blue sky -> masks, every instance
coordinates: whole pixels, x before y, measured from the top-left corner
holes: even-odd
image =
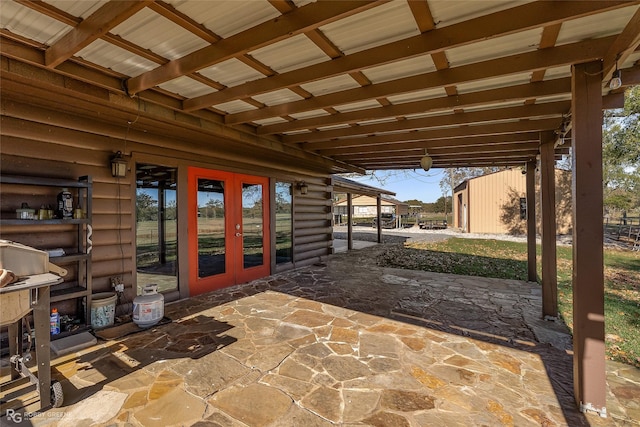
[[[358,177],[350,176],[349,179],[365,184],[395,192],[398,200],[404,201],[414,199],[427,203],[435,202],[438,198],[443,196],[439,183],[445,170],[443,169],[433,169],[427,172],[420,169],[414,170],[376,171],[375,178],[368,176]]]

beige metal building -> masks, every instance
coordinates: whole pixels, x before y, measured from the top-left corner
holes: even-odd
[[[466,232],[481,233],[516,234],[526,234],[526,176],[519,167],[466,180],[454,189],[454,226]],[[569,172],[556,169],[555,173],[556,179],[556,234],[567,234],[571,232],[571,177]],[[536,174],[536,211],[540,213],[540,191],[539,174]],[[538,219],[536,232],[540,233],[540,224]],[[540,218],[539,213],[536,218]]]
[[[371,218],[377,215],[377,201],[375,197],[364,195],[353,197],[353,210],[352,214],[353,218]],[[381,213],[391,213],[395,214],[399,217],[408,215],[408,204],[402,202],[388,195],[381,195]],[[334,203],[334,215],[347,215],[347,202],[346,198],[343,198]]]

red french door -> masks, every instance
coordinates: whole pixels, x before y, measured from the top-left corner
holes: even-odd
[[[268,178],[197,168],[189,168],[188,184],[189,222],[188,220],[190,277],[189,286],[191,296],[228,286],[249,281],[266,276],[270,273],[269,211]]]

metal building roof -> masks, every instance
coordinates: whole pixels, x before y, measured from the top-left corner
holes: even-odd
[[[326,164],[335,172],[369,169],[417,168],[426,147],[437,166],[519,164],[537,156],[537,150],[531,148],[531,132],[557,132],[570,117],[571,65],[601,59],[603,66],[603,93],[609,105],[619,105],[623,89],[609,90],[608,82],[616,66],[622,69],[624,86],[640,83],[640,1],[629,1],[393,0],[367,1],[249,0],[204,2],[195,0],[85,1],[51,0],[41,1],[3,0],[0,9],[0,53],[5,57],[107,89],[118,95],[138,97],[143,101],[217,123],[206,130],[242,143],[247,141],[283,152],[297,151]],[[107,108],[123,109],[125,104],[96,99]],[[482,150],[468,149],[480,141],[488,147]],[[219,131],[221,124],[234,132]],[[498,149],[491,151],[493,141]]]

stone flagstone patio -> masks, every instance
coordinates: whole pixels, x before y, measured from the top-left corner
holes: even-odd
[[[538,284],[376,267],[374,260],[385,245],[373,247],[330,257],[326,262],[168,305],[165,312],[174,322],[116,340],[101,342],[95,347],[54,360],[53,374],[63,383],[66,404],[30,421],[33,425],[230,426],[576,426],[638,425],[640,414],[640,372],[631,366],[609,363],[608,419],[578,413],[572,395],[570,339],[563,325],[539,320],[540,292]]]

